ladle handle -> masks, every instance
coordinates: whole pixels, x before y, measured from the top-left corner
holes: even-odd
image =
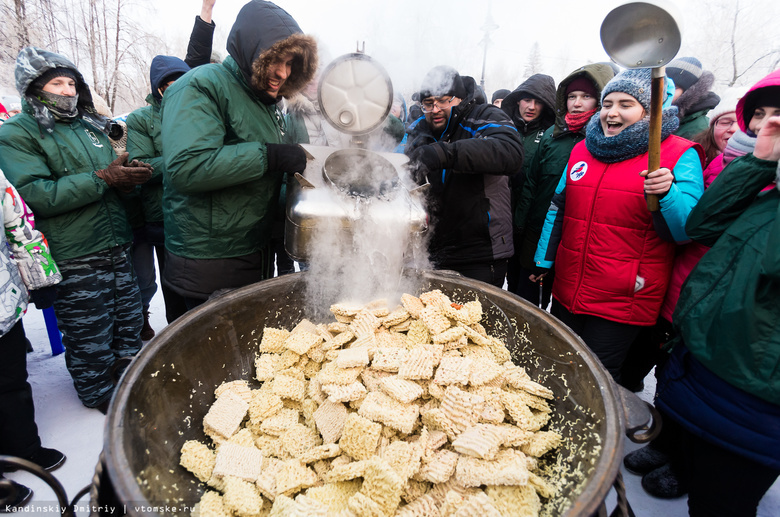
[[[662,121],[662,109],[664,97],[664,86],[665,68],[665,67],[652,68],[651,98],[649,130],[648,159],[648,173],[660,169],[660,153]],[[647,209],[652,212],[656,212],[660,210],[660,201],[657,195],[647,194],[646,199]]]

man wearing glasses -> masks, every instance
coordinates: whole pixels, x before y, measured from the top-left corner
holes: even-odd
[[[429,245],[431,260],[436,268],[454,270],[466,276],[502,287],[509,257],[513,254],[509,177],[523,166],[523,148],[521,138],[511,121],[499,108],[490,104],[478,104],[475,96],[474,81],[466,81],[451,67],[437,66],[425,76],[419,93],[424,119],[411,130],[405,151],[410,159],[410,169],[415,180],[421,183],[429,182],[428,209],[432,226],[432,235]]]

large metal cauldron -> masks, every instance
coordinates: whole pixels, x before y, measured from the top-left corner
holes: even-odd
[[[289,328],[311,313],[304,300],[306,273],[298,273],[258,283],[229,293],[207,303],[168,326],[144,348],[126,372],[113,400],[107,422],[104,447],[106,473],[119,501],[123,502],[128,515],[179,514],[174,511],[198,501],[205,487],[179,465],[180,447],[188,439],[204,440],[201,420],[214,400],[214,388],[225,381],[253,378],[255,351],[265,325]],[[420,281],[420,292],[437,287],[457,301],[480,300],[486,315],[488,332],[505,340],[512,351],[513,361],[525,367],[533,378],[551,388],[556,395],[551,427],[564,435],[563,446],[554,462],[567,468],[567,474],[556,497],[545,508],[546,515],[589,516],[597,511],[618,473],[623,448],[622,435],[624,416],[613,382],[581,340],[551,315],[500,289],[446,272],[406,271],[407,278]]]

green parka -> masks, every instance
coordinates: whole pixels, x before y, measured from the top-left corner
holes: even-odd
[[[696,241],[712,247],[699,262],[684,284],[673,318],[674,325],[686,347],[708,369],[734,386],[775,404],[780,400],[780,243],[780,193],[776,188],[758,193],[775,178],[778,163],[758,159],[750,154],[730,162],[705,192],[687,220],[686,233]]]
[[[162,106],[163,157],[165,161],[163,207],[167,249],[176,255],[190,259],[222,259],[245,256],[263,250],[269,243],[283,172],[268,170],[266,143],[286,143],[284,118],[273,98],[263,96],[250,86],[253,76],[283,53],[291,52],[304,58],[293,63],[292,72],[278,95],[290,95],[303,88],[313,77],[317,66],[316,45],[312,38],[303,35],[295,22],[287,13],[268,2],[251,2],[242,9],[228,39],[229,55],[222,64],[202,65],[179,79],[165,91]]]
[[[566,89],[569,83],[581,76],[587,77],[595,86],[599,93],[614,75],[612,68],[605,64],[589,64],[578,69],[567,76],[559,85],[556,92],[556,112],[555,123],[545,131],[528,168],[526,180],[523,185],[513,217],[515,230],[522,237],[514,244],[522,267],[530,270],[534,268],[534,255],[542,230],[545,218],[556,187],[565,169],[572,150],[577,143],[585,138],[585,126],[578,132],[572,132],[568,129],[565,119],[567,111],[567,100]]]
[[[140,191],[130,196],[126,205],[130,222],[133,228],[137,228],[148,222],[163,222],[162,202],[163,188],[162,180],[165,167],[162,151],[160,103],[153,95],[149,94],[145,100],[150,104],[134,111],[128,116],[126,121],[128,134],[127,145],[127,151],[130,159],[138,159],[153,166],[154,172],[151,178],[141,186]]]
[[[42,126],[34,116],[33,108],[24,98],[22,113],[6,121],[0,128],[0,168],[35,214],[37,228],[46,236],[53,256],[57,262],[87,255],[132,241],[132,232],[117,191],[96,175],[94,171],[106,168],[116,157],[108,137],[93,124],[83,117],[52,123],[50,130]],[[17,58],[17,86],[23,98],[30,84],[43,73],[51,68],[64,67],[76,72],[80,110],[83,104],[94,110],[86,84],[72,63],[58,54],[30,47],[26,51],[32,55]],[[26,65],[18,65],[23,57]]]

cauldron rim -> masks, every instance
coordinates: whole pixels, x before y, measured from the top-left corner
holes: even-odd
[[[590,476],[585,482],[583,488],[563,515],[567,517],[594,515],[606,497],[619,471],[623,448],[622,436],[625,425],[625,418],[619,393],[613,380],[584,342],[567,326],[555,317],[516,295],[492,285],[464,277],[456,273],[444,271],[420,270],[419,274],[429,280],[457,283],[459,287],[481,292],[485,296],[510,299],[532,310],[536,317],[543,320],[557,331],[571,338],[571,344],[593,376],[605,408],[604,422],[606,431],[600,454]],[[124,410],[133,387],[147,364],[155,357],[156,352],[167,345],[168,337],[201,316],[228,302],[253,297],[258,289],[269,289],[278,284],[283,285],[303,276],[305,271],[263,281],[234,290],[209,301],[182,316],[170,324],[142,349],[125,372],[115,392],[109,410],[104,436],[105,465],[109,479],[119,502],[147,501],[137,483],[125,484],[118,472],[132,472],[131,464],[124,449],[121,431],[125,417]],[[129,505],[127,515],[158,515],[150,512],[134,512]]]

